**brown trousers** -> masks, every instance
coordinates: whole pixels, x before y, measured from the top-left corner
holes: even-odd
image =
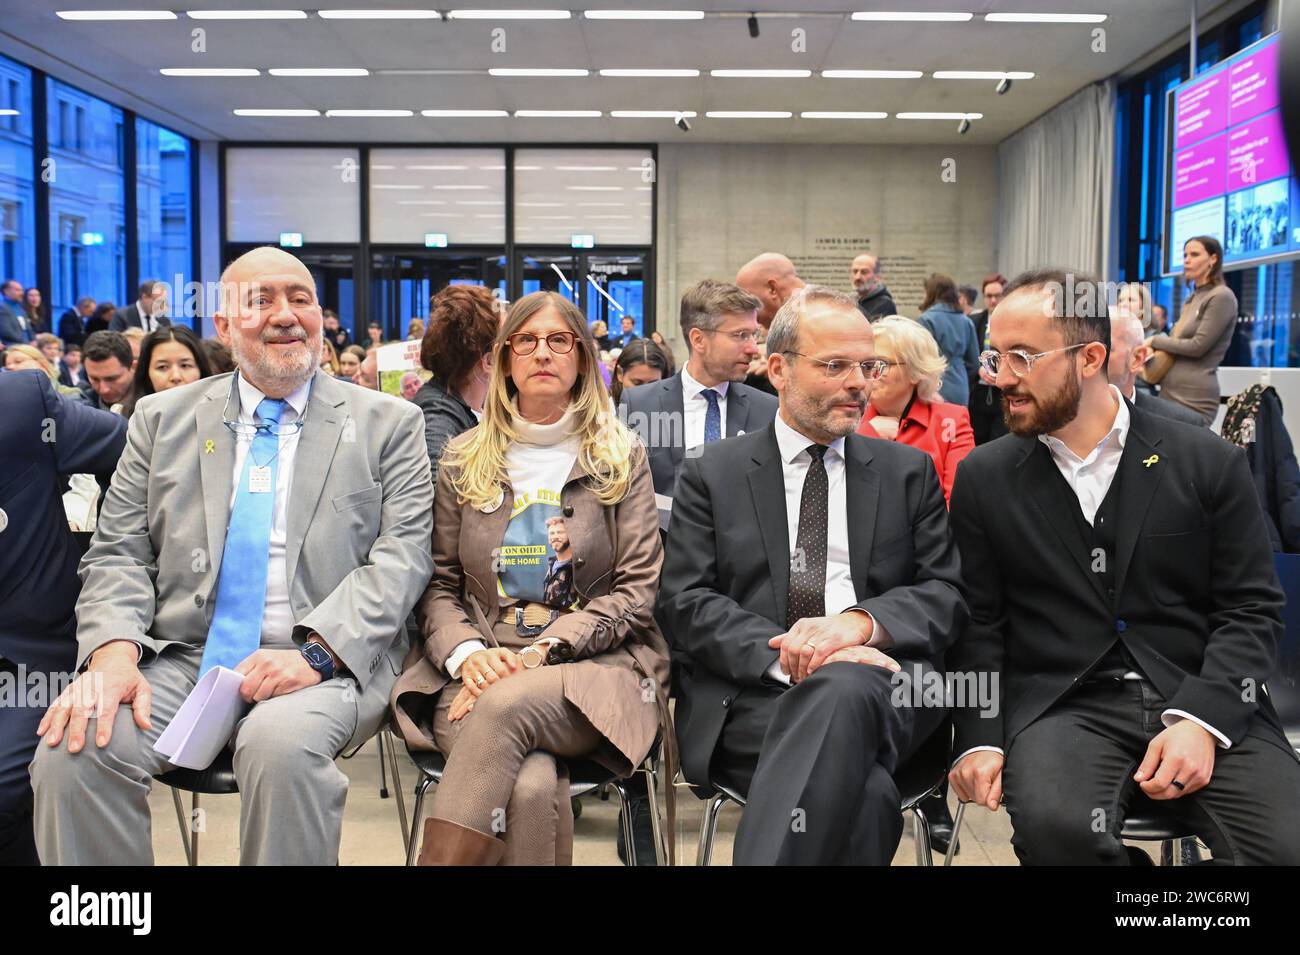
[[[599,747],[604,738],[564,695],[562,665],[523,669],[492,685],[477,700],[473,710],[453,724],[447,720],[448,710],[463,686],[459,680],[447,684],[438,696],[432,726],[435,744],[447,757],[445,772],[433,798],[430,815],[487,833],[501,835],[507,847],[501,865],[568,865],[572,863],[573,825],[567,770],[555,757],[586,757]]]

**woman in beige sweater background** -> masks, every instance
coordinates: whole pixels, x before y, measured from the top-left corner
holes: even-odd
[[[1220,393],[1217,370],[1231,342],[1238,313],[1237,299],[1224,280],[1222,264],[1222,246],[1211,236],[1195,236],[1184,244],[1184,276],[1194,288],[1183,304],[1180,316],[1171,333],[1153,336],[1147,343],[1158,353],[1164,353],[1173,359],[1172,366],[1158,379],[1161,399],[1177,402],[1199,413],[1208,427],[1217,415]],[[1158,354],[1150,367],[1158,365],[1161,359]]]

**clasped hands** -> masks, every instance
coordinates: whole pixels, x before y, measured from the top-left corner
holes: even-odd
[[[464,660],[460,669],[460,677],[464,685],[453,701],[448,713],[448,721],[453,722],[458,721],[472,711],[475,701],[492,685],[519,671],[523,666],[519,653],[504,647],[494,647],[475,651]],[[540,653],[541,664],[545,663],[546,653]]]
[[[790,678],[792,683],[801,682],[822,665],[832,662],[851,662],[878,666],[893,672],[900,671],[900,666],[892,657],[873,647],[866,646],[874,632],[874,621],[868,613],[848,611],[837,615],[799,619],[789,631],[769,639],[769,647],[780,650],[780,667]]]

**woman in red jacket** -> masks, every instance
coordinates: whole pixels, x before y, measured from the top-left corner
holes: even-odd
[[[968,407],[937,400],[946,362],[929,332],[914,320],[900,316],[890,316],[872,324],[877,357],[889,363],[885,373],[874,385],[866,412],[858,430],[864,436],[902,442],[927,452],[933,460],[946,500],[950,495],[958,464],[975,446]]]

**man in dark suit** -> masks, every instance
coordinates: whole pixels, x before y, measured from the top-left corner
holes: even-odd
[[[85,401],[94,409],[110,410],[125,403],[131,392],[136,361],[131,345],[122,333],[103,331],[94,333],[88,337],[82,355],[82,361],[86,382],[81,387]]]
[[[656,494],[672,497],[683,458],[697,453],[706,444],[770,425],[778,407],[776,398],[742,384],[751,362],[759,353],[756,341],[760,300],[739,287],[706,279],[689,288],[681,298],[680,325],[691,354],[680,372],[664,380],[628,389],[623,394],[620,412],[628,426],[637,431],[648,450]]]
[[[1018,276],[992,318],[991,343],[997,357],[986,362],[1006,402],[1011,435],[975,450],[959,468],[950,506],[971,608],[971,626],[947,656],[951,670],[1000,675],[1002,711],[989,716],[956,709],[953,784],[960,797],[995,809],[1004,796],[1014,829],[1013,847],[1024,864],[1126,864],[1131,857],[1120,837],[1125,816],[1140,797],[1160,801],[1207,843],[1218,863],[1300,864],[1300,766],[1263,687],[1276,666],[1284,600],[1243,452],[1207,431],[1162,418],[1130,405],[1106,379],[1109,326],[1104,297],[1079,293],[1095,280],[1050,269]]]
[[[621,330],[619,334],[609,336],[609,347],[621,349],[625,348],[638,337],[635,330],[635,321],[632,316],[624,315],[621,320]]]
[[[167,315],[167,285],[157,280],[147,280],[140,285],[137,302],[116,312],[109,326],[109,330],[120,332],[133,327],[140,328],[147,333],[172,324]]]
[[[812,286],[793,296],[777,315],[769,334],[768,372],[781,400],[773,426],[707,447],[683,466],[672,516],[656,618],[673,643],[690,654],[679,683],[676,722],[683,774],[694,785],[716,782],[735,788],[748,799],[734,848],[736,864],[889,864],[901,835],[900,797],[891,773],[945,721],[942,694],[921,702],[915,691],[942,679],[942,654],[967,621],[956,549],[949,534],[943,493],[929,456],[913,448],[856,435],[871,385],[885,368],[875,357],[871,327],[852,296]]]
[[[88,334],[86,324],[94,315],[97,304],[94,298],[88,297],[82,297],[77,303],[76,307],[68,310],[60,317],[58,325],[58,337],[63,341],[65,349],[71,345],[82,346]]]
[[[60,490],[60,479],[75,473],[93,473],[106,484],[124,448],[126,424],[123,418],[59,397],[45,374],[33,370],[0,374],[0,444],[6,451],[0,458],[0,672],[6,682],[26,690],[13,701],[0,707],[0,865],[37,864],[31,817],[32,796],[28,768],[38,741],[35,730],[45,709],[62,687],[39,699],[37,690],[73,676],[77,650],[74,608],[81,587],[76,568],[84,550],[69,529]]]
[[[13,279],[7,279],[0,290],[0,342],[0,346],[7,347],[11,345],[31,343],[35,333],[25,316],[22,299],[24,290],[22,284]]]
[[[970,415],[976,444],[980,445],[1008,433],[1003,418],[1001,395],[981,369],[977,380],[972,382],[969,404]],[[981,289],[985,302],[985,309],[970,312],[969,317],[975,326],[978,347],[981,353],[988,349],[988,318],[1000,301],[1006,281],[1000,273],[994,273],[984,278]]]
[[[1108,379],[1120,392],[1122,396],[1137,408],[1145,412],[1200,427],[1206,427],[1203,417],[1177,402],[1159,400],[1148,388],[1138,387],[1139,374],[1154,352],[1145,342],[1143,326],[1140,317],[1124,310],[1111,315],[1110,354],[1108,364]]]

